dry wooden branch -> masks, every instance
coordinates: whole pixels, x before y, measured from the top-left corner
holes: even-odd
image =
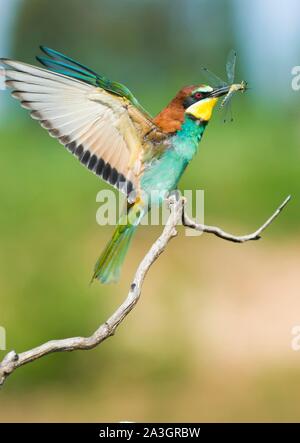
[[[169,199],[170,215],[162,233],[149,250],[139,265],[129,291],[126,299],[117,309],[105,323],[101,324],[97,330],[89,337],[75,337],[49,341],[37,347],[25,352],[18,354],[14,351],[9,352],[5,357],[0,364],[0,385],[3,385],[7,377],[17,368],[40,358],[48,354],[55,352],[81,350],[88,350],[94,348],[110,336],[112,336],[119,325],[131,311],[139,300],[144,279],[149,269],[154,262],[164,250],[168,242],[177,234],[176,227],[180,222],[182,218],[183,204],[182,200],[173,196]]]
[[[216,226],[210,226],[202,224],[199,224],[192,220],[186,215],[185,211],[183,211],[183,216],[182,221],[184,226],[194,229],[198,231],[216,235],[217,237],[233,242],[239,243],[243,243],[252,240],[259,240],[263,231],[274,221],[287,204],[291,198],[290,194],[281,204],[267,221],[253,233],[241,236],[237,236],[226,232],[220,228]]]
[[[75,337],[49,341],[37,347],[19,354],[14,351],[9,352],[4,358],[0,364],[0,385],[3,385],[6,379],[13,371],[22,366],[40,358],[48,354],[56,352],[92,349],[114,334],[115,330],[131,311],[139,300],[144,279],[149,269],[154,262],[165,249],[170,239],[177,235],[176,226],[182,221],[185,226],[201,231],[214,234],[221,238],[231,241],[238,242],[244,242],[250,240],[256,240],[260,238],[260,234],[267,228],[278,215],[288,202],[291,197],[287,197],[277,210],[273,214],[258,230],[251,234],[239,237],[225,232],[218,227],[208,226],[196,223],[187,217],[184,211],[184,199],[175,194],[169,198],[170,215],[161,235],[155,242],[145,256],[139,265],[127,296],[125,300],[110,317],[105,323],[101,324],[95,332],[90,337]]]

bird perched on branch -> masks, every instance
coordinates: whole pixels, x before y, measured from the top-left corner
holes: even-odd
[[[112,238],[96,263],[93,277],[105,284],[117,280],[131,239],[140,221],[153,202],[149,197],[154,190],[156,203],[160,203],[170,191],[176,189],[179,180],[185,169],[194,156],[219,97],[228,94],[230,86],[213,87],[201,84],[183,87],[168,105],[154,119],[149,115],[126,86],[110,80],[66,56],[46,47],[40,47],[46,56],[36,57],[47,69],[35,67],[22,62],[1,58],[5,71],[6,85],[12,89],[11,93],[49,133],[68,149],[87,168],[107,182],[126,194],[128,199],[128,210],[121,217]]]

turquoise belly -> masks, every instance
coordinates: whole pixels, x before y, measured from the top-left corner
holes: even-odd
[[[182,157],[178,155],[176,151],[170,149],[159,159],[153,161],[145,171],[141,179],[141,189],[149,195],[152,194],[152,202],[156,200],[159,204],[165,198],[166,194],[172,190],[176,189],[178,182],[188,163],[188,161]]]

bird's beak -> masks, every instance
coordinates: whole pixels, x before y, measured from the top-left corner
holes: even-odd
[[[231,87],[227,85],[225,86],[219,87],[215,89],[211,92],[210,97],[212,97],[217,98],[225,95],[229,92],[230,88]]]
[[[211,119],[213,109],[216,104],[218,100],[217,97],[215,97],[209,96],[204,99],[200,100],[187,108],[185,112],[188,114],[192,115],[194,118],[198,120],[202,120],[207,122]]]

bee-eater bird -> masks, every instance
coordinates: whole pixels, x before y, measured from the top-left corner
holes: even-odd
[[[219,97],[226,95],[229,91],[230,86],[213,87],[201,84],[183,87],[165,108],[154,119],[149,115],[126,86],[110,80],[66,56],[49,48],[41,47],[46,56],[36,57],[47,69],[37,67],[17,61],[1,58],[5,71],[6,86],[12,89],[11,95],[20,101],[21,106],[29,110],[32,117],[74,155],[90,170],[107,182],[126,194],[128,198],[128,208],[126,214],[122,215],[111,240],[96,262],[93,278],[98,278],[103,284],[117,280],[131,239],[141,219],[149,209],[151,192],[155,190],[156,204],[161,203],[168,193],[177,187],[178,181],[195,154],[199,143]]]

